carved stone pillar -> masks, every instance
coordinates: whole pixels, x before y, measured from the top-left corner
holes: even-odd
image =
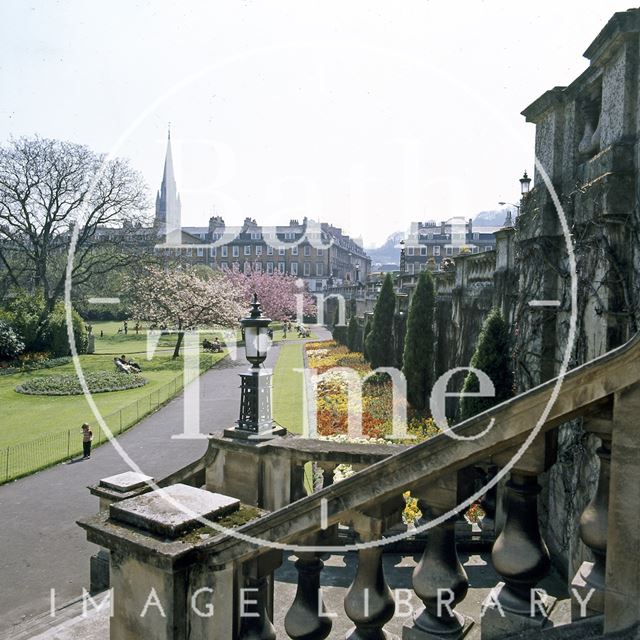
[[[355,578],[346,594],[344,605],[346,614],[355,626],[347,634],[347,640],[383,640],[388,637],[383,627],[393,616],[395,609],[395,603],[390,589],[385,580],[382,562],[383,546],[374,547],[358,550],[358,566]],[[382,521],[359,514],[354,517],[353,525],[363,543],[379,539],[382,532]]]
[[[459,560],[456,548],[455,515],[443,523],[427,531],[427,543],[421,559],[413,573],[413,583],[414,591],[424,605],[414,616],[412,621],[404,625],[402,634],[403,640],[423,640],[440,638],[457,639],[462,638],[473,624],[473,620],[465,617],[455,610],[455,606],[465,598],[468,588],[467,575]],[[427,490],[419,492],[426,497],[418,501],[424,519],[433,519],[447,512],[456,506],[457,487],[456,476],[432,482]]]
[[[533,629],[539,629],[546,623],[550,609],[556,601],[536,591],[537,583],[548,574],[550,567],[550,555],[541,535],[538,522],[537,496],[540,490],[536,476],[513,470],[506,486],[505,504],[506,518],[504,527],[493,547],[492,560],[495,570],[504,579],[494,588],[483,618],[482,629],[482,640],[498,638]]]
[[[595,495],[583,512],[580,519],[580,536],[585,545],[593,552],[594,562],[584,561],[578,570],[571,584],[572,618],[576,619],[604,612],[605,578],[605,571],[607,540],[611,459],[612,420],[587,418],[583,421],[585,430],[601,438],[601,445],[596,452],[600,460],[600,470]]]
[[[288,636],[295,640],[322,640],[328,636],[332,627],[331,617],[323,614],[326,610],[321,596],[320,585],[320,575],[324,565],[317,553],[300,553],[295,564],[298,574],[298,585],[296,595],[293,603],[285,617],[285,630]]]

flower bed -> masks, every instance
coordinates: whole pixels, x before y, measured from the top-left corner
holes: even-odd
[[[349,351],[347,347],[339,345],[334,341],[307,342],[306,351],[309,367],[316,369],[321,376],[318,383],[317,416],[318,436],[346,435],[348,430],[348,399],[346,378],[342,372],[330,370],[339,367],[347,367],[353,370],[361,377],[371,373],[371,368],[364,358],[362,353]],[[388,375],[375,375],[365,381],[362,388],[362,435],[369,442],[392,435],[392,418],[393,408],[392,385]],[[439,430],[432,419],[412,414],[409,409],[407,430],[411,438],[406,443],[413,444],[437,434]]]
[[[84,392],[76,375],[63,375],[61,376],[47,376],[35,377],[17,386],[15,390],[20,393],[32,395],[65,396],[70,395],[79,395]],[[149,381],[140,375],[122,373],[118,372],[99,371],[85,374],[85,379],[89,390],[93,393],[112,392],[140,387],[145,385]]]

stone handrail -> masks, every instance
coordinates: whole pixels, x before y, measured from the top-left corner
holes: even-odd
[[[238,529],[239,533],[270,541],[288,543],[320,530],[320,511],[322,503],[326,500],[327,523],[332,526],[354,510],[366,510],[400,494],[405,490],[428,485],[444,475],[469,466],[522,443],[532,431],[552,397],[559,380],[555,378],[543,384],[457,425],[452,430],[460,437],[474,436],[485,429],[490,419],[496,419],[493,428],[478,440],[455,440],[443,433],[385,459],[334,485],[269,514]],[[542,433],[573,418],[597,412],[610,397],[640,381],[640,335],[638,334],[626,344],[572,370],[566,374],[558,395],[541,427]],[[201,549],[215,555],[215,564],[243,561],[260,555],[263,551],[252,544],[228,535],[220,535],[207,542]]]

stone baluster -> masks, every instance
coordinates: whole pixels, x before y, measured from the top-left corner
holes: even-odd
[[[358,566],[355,578],[346,595],[344,605],[346,614],[355,626],[347,634],[347,640],[383,640],[388,637],[383,627],[392,618],[395,611],[395,603],[390,589],[385,580],[382,562],[383,547],[377,546],[358,550]],[[382,520],[358,514],[353,514],[352,523],[362,542],[379,540],[382,533]]]
[[[328,636],[332,627],[331,617],[325,614],[325,609],[320,588],[320,575],[324,564],[317,553],[300,552],[295,564],[298,574],[298,584],[295,599],[285,617],[285,630],[288,636],[295,640],[322,640]]]
[[[240,604],[239,608],[240,624],[239,640],[275,640],[276,636],[275,628],[272,622],[273,616],[273,594],[274,584],[273,573],[282,561],[282,552],[278,550],[271,550],[264,553],[257,558],[246,563],[243,569],[245,585],[240,594]]]
[[[599,418],[584,418],[584,430],[601,438],[601,445],[596,452],[600,460],[599,476],[595,495],[582,513],[579,524],[580,536],[585,545],[593,552],[594,562],[585,561],[579,568],[571,584],[572,616],[575,619],[604,612],[605,578],[605,571],[607,540],[611,459],[612,419]]]
[[[491,640],[530,630],[540,630],[547,622],[550,611],[556,600],[536,589],[536,585],[548,574],[551,565],[550,555],[539,528],[537,499],[541,489],[536,477],[545,470],[549,461],[545,459],[545,440],[543,435],[532,444],[511,471],[509,480],[506,484],[504,500],[505,514],[504,526],[492,549],[492,562],[496,571],[503,579],[493,590],[485,605],[481,631],[482,640]],[[500,466],[513,455],[514,449],[494,459]]]
[[[448,638],[453,640],[464,636],[474,622],[471,618],[466,618],[455,610],[455,606],[465,598],[468,588],[468,578],[457,556],[455,531],[456,515],[446,521],[428,530],[426,546],[421,558],[413,573],[413,589],[424,605],[403,628],[402,636],[404,640],[423,640],[439,638]],[[425,520],[436,518],[454,508],[457,503],[457,480],[455,476],[449,476],[430,483],[428,488],[416,493],[423,496],[419,501],[419,506]]]

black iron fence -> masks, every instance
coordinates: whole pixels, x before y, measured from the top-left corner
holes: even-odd
[[[79,426],[62,432],[45,435],[33,440],[0,449],[0,484],[22,477],[57,463],[72,459],[82,453],[82,432]],[[141,418],[151,413],[170,400],[183,388],[183,374],[182,372],[173,379],[153,391],[148,395],[126,405],[117,411],[102,417],[113,436],[119,435],[139,422]],[[100,425],[93,427],[93,448],[108,441],[108,437]],[[200,361],[203,370],[209,369],[215,363],[212,357]]]

